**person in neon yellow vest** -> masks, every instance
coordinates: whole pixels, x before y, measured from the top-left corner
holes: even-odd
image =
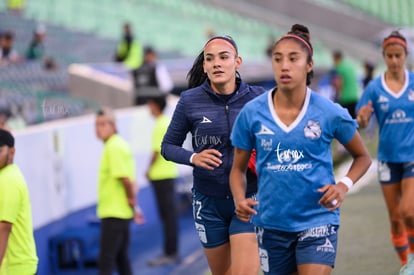
[[[123,27],[123,37],[117,47],[116,53],[114,58],[116,62],[121,62],[130,70],[136,69],[142,65],[143,61],[143,51],[141,43],[136,39],[133,36],[130,24],[126,22]]]
[[[14,138],[10,132],[0,128],[0,275],[25,274],[35,274],[37,270],[38,258],[36,254],[36,247],[33,232],[31,206],[30,201],[29,194],[25,179],[17,165],[13,163],[15,152],[15,142]]]
[[[9,10],[18,14],[22,11],[25,5],[25,0],[7,0],[7,6]]]

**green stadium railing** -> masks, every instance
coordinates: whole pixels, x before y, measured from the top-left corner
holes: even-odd
[[[360,9],[369,14],[394,25],[402,27],[414,27],[414,0],[363,0],[365,1],[357,0],[344,0],[342,1],[356,8]]]

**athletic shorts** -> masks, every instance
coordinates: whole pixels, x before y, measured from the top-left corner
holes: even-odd
[[[289,275],[297,271],[297,265],[304,264],[319,264],[331,266],[333,267],[336,259],[337,237],[338,225],[324,225],[305,230],[301,232],[288,232],[273,230],[268,230],[260,227],[256,227],[256,233],[259,244],[259,251],[261,267],[264,274],[285,275]]]
[[[411,177],[414,177],[414,161],[410,161],[412,162],[399,163],[383,162],[379,162],[378,167],[378,178],[380,183],[383,184],[388,184],[400,182],[404,179]]]
[[[235,208],[233,198],[215,198],[204,195],[198,192],[193,189],[193,214],[195,222],[195,227],[202,245],[206,248],[214,248],[229,242],[229,236],[240,233],[254,233],[254,225],[249,222],[244,222],[238,219],[235,213]]]

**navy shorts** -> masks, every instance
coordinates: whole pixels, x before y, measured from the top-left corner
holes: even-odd
[[[235,213],[235,208],[233,198],[217,198],[206,196],[194,190],[193,191],[193,214],[195,222],[195,227],[202,245],[206,248],[214,248],[229,242],[229,236],[240,233],[254,233],[254,225],[249,222],[244,222],[238,219]]]
[[[337,237],[337,231],[339,227],[336,225],[324,225],[305,230],[300,232],[288,232],[273,230],[268,230],[260,227],[256,227],[256,232],[259,245],[259,252],[261,267],[264,274],[285,275],[289,275],[297,271],[297,265],[304,264],[319,264],[331,266],[333,267],[336,259]]]
[[[380,183],[383,184],[389,184],[401,182],[402,180],[410,177],[414,177],[414,161],[410,162],[400,163],[382,162],[378,162],[378,178]]]

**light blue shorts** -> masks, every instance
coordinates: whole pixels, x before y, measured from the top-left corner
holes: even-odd
[[[339,227],[336,225],[324,225],[305,230],[301,232],[288,232],[264,229],[260,227],[255,228],[259,244],[259,252],[262,271],[266,274],[279,275],[289,275],[297,271],[297,265],[306,264],[319,264],[331,266],[333,267],[336,259],[337,237],[337,231]]]
[[[206,196],[194,190],[193,191],[193,214],[195,222],[195,227],[202,245],[206,248],[214,248],[229,242],[229,236],[240,233],[254,233],[254,225],[249,222],[244,222],[238,219],[235,213],[235,208],[233,198],[217,198]]]

